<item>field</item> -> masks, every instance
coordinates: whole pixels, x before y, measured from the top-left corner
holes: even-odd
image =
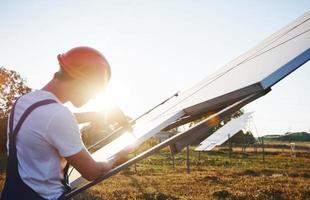
[[[175,168],[173,168],[168,148],[163,150],[157,154],[142,161],[124,171],[108,179],[74,198],[75,200],[106,199],[145,199],[149,200],[153,199],[157,200],[172,199],[225,199],[229,200],[262,199],[272,199],[276,200],[287,199],[310,199],[310,152],[296,152],[296,156],[292,158],[289,149],[266,149],[265,163],[263,163],[262,155],[258,152],[248,151],[251,153],[243,154],[236,148],[230,159],[228,153],[220,149],[213,152],[199,154],[191,149],[190,156],[190,173],[186,174],[186,156],[184,151],[175,156]],[[0,182],[2,186],[4,177],[3,170]]]

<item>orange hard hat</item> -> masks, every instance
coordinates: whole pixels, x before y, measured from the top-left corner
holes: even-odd
[[[87,83],[94,83],[101,87],[105,87],[110,79],[111,74],[111,70],[109,64],[103,55],[97,50],[90,47],[80,46],[82,47],[76,47],[64,53],[57,56],[60,66],[70,77],[83,81]]]

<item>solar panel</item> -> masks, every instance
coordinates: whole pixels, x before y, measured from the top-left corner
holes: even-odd
[[[252,113],[244,113],[243,115],[235,119],[233,119],[215,132],[202,142],[200,144],[195,150],[198,151],[209,151],[216,147],[217,146],[222,144],[225,142],[234,135],[238,133],[240,130],[244,129],[247,123],[250,118]]]
[[[222,109],[244,98],[253,94],[261,94],[296,69],[309,60],[310,56],[310,12],[308,12],[297,19],[290,24],[272,35],[254,48],[230,62],[214,74],[201,81],[192,87],[182,92],[176,97],[171,99],[165,103],[137,121],[134,130],[133,135],[129,134],[125,136],[117,138],[109,144],[100,149],[92,155],[96,160],[108,159],[114,155],[134,141],[140,144],[182,117],[189,117],[192,121],[198,116],[208,112]],[[70,181],[74,187],[84,181],[76,171],[70,175]],[[123,137],[132,137],[128,141]]]

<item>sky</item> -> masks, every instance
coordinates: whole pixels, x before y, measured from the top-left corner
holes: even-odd
[[[40,89],[50,80],[59,67],[57,59],[57,55],[66,51],[75,46],[91,46],[102,52],[108,60],[112,68],[112,77],[107,93],[99,98],[80,109],[76,109],[69,105],[67,106],[74,111],[80,111],[103,110],[106,104],[112,103],[121,107],[124,111],[133,118],[169,97],[176,92],[192,85],[211,74],[224,65],[310,9],[310,1],[304,0],[262,0],[210,1],[206,0],[186,1],[179,0],[137,1],[120,0],[108,1],[83,1],[79,0],[71,1],[26,1],[0,0],[0,65],[18,72],[26,79],[28,85],[33,88]],[[256,134],[260,135],[300,131],[310,131],[310,63],[307,63],[273,87],[269,94],[244,107],[244,111],[254,111],[253,122],[257,128]]]

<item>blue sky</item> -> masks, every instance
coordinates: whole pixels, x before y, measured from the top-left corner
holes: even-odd
[[[180,1],[164,0],[158,1],[30,1],[0,0],[0,65],[17,71],[25,77],[29,86],[40,89],[52,76],[54,72],[58,70],[57,55],[75,46],[85,45],[94,47],[101,51],[108,59],[112,67],[112,80],[108,91],[115,104],[119,105],[130,115],[135,116],[168,97],[175,92],[191,85],[212,73],[228,62],[255,45],[305,12],[310,10],[310,1],[274,1],[270,0],[258,1]],[[245,107],[245,111],[255,111],[254,120],[260,135],[271,133],[283,133],[287,131],[310,131],[310,64],[307,63],[274,87],[271,93]],[[91,110],[98,106],[103,106],[98,102],[92,102],[81,110]]]

